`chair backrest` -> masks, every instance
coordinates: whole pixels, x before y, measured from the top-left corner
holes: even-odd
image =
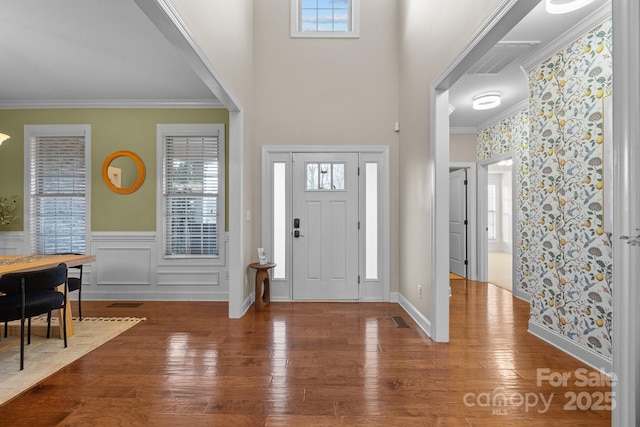
[[[68,266],[68,269],[71,269],[78,270],[79,274],[79,278],[83,277],[82,276],[83,264],[80,264],[76,266]],[[82,253],[64,252],[60,253],[56,253],[56,255],[83,255]]]
[[[62,284],[66,283],[67,277],[67,268],[66,264],[62,263],[55,267],[41,270],[21,272],[9,273],[0,276],[0,291],[7,295],[17,295],[21,294],[21,282],[24,277],[25,283],[25,292],[32,292],[40,290],[53,289]]]

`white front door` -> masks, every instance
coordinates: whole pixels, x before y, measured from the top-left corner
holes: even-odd
[[[466,191],[466,169],[459,169],[449,173],[449,194],[450,198],[449,209],[449,228],[450,272],[466,278],[467,274],[467,211],[466,200],[467,196]]]
[[[355,300],[359,298],[358,258],[359,208],[358,153],[293,153],[293,198],[292,202],[293,218],[292,222],[293,299],[332,300]]]

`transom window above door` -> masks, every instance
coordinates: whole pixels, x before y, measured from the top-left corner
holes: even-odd
[[[359,0],[291,0],[291,37],[359,38]]]
[[[345,163],[306,163],[306,190],[345,190]]]

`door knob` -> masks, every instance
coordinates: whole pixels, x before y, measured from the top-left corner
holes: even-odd
[[[300,231],[299,230],[295,230],[294,233],[294,238],[304,237],[304,235],[300,234]]]

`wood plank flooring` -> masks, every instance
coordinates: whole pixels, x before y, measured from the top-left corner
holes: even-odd
[[[0,424],[10,426],[376,426],[603,426],[612,424],[609,410],[587,410],[611,388],[606,386],[577,387],[575,376],[584,365],[526,332],[529,306],[496,286],[454,279],[451,283],[451,343],[433,343],[396,303],[274,303],[264,312],[249,311],[243,319],[227,319],[227,303],[147,302],[138,307],[110,307],[111,302],[83,302],[83,316],[146,316],[143,322],[0,407]],[[537,385],[537,368],[548,368],[550,373],[571,374],[566,386],[553,386],[548,380]],[[397,328],[390,317],[403,316],[410,328]],[[577,397],[571,406],[571,392]],[[551,402],[547,408],[540,399]]]

